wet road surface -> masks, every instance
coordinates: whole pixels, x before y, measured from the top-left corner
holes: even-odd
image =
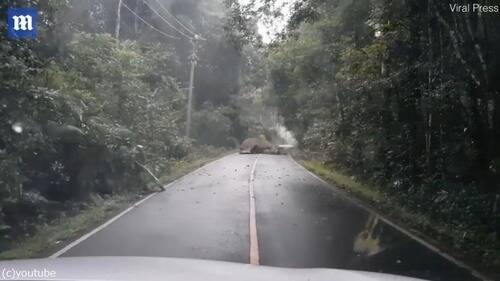
[[[152,197],[118,219],[68,250],[61,256],[150,256],[206,259],[249,263],[251,254],[256,255],[261,265],[304,268],[338,268],[390,273],[439,281],[470,280],[479,280],[467,271],[386,223],[382,219],[351,202],[330,186],[313,176],[287,156],[261,155],[244,155],[232,154],[212,163],[184,177],[168,187],[166,191]],[[256,234],[251,232],[252,224],[251,198],[249,188],[253,190]],[[256,241],[258,248],[254,247],[251,241]]]

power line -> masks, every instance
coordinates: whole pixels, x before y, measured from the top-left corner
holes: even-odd
[[[193,35],[199,35],[193,31],[189,28],[184,25],[181,21],[177,19],[177,17],[172,14],[162,3],[157,0],[154,0],[168,15],[172,17],[175,21],[176,22],[182,27],[186,30]]]
[[[159,13],[157,11],[147,4],[145,0],[143,0],[143,3],[152,11],[158,16],[168,25],[173,29],[186,38],[190,40],[194,39],[190,36],[186,34],[178,29],[166,19]]]
[[[181,38],[171,35],[168,34],[162,31],[155,27],[151,24],[145,20],[136,13],[129,7],[124,3],[122,3],[123,7],[124,7],[135,16],[145,24],[149,26],[149,27],[163,35],[168,38],[175,39],[181,39]]]

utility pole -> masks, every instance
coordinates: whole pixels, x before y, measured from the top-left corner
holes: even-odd
[[[195,37],[191,39],[192,49],[192,53],[189,57],[190,62],[191,66],[190,73],[190,80],[188,98],[187,114],[186,133],[186,137],[190,137],[191,130],[192,116],[193,90],[194,92],[194,81],[195,69],[197,62],[197,57],[196,53],[197,45],[197,41],[200,38],[196,35]]]
[[[117,16],[115,32],[115,38],[118,39],[119,39],[120,32],[121,18],[121,12],[122,4],[123,0],[119,0],[118,5],[117,12]]]

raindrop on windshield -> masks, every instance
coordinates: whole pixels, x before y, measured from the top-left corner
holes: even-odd
[[[21,134],[23,132],[23,128],[21,123],[17,122],[12,125],[12,130],[16,133]]]

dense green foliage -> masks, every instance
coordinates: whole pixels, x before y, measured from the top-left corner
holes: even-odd
[[[325,152],[329,163],[361,178],[385,186],[386,193],[394,196],[410,209],[428,214],[438,222],[453,224],[456,231],[464,233],[453,242],[467,249],[476,248],[478,240],[490,249],[479,253],[488,263],[500,244],[500,204],[499,200],[500,158],[500,55],[495,51],[500,45],[500,36],[495,30],[500,22],[497,15],[485,13],[452,14],[447,3],[439,1],[329,0],[309,0],[298,2],[285,36],[270,47],[268,58],[272,98],[277,105],[287,127],[294,132],[302,148]]]
[[[141,44],[131,41],[120,42],[106,34],[87,33],[77,30],[60,32],[50,26],[61,26],[56,16],[69,8],[64,1],[44,1],[37,6],[48,23],[42,27],[40,38],[35,42],[6,40],[2,31],[1,44],[0,123],[0,185],[3,228],[14,227],[13,236],[30,226],[25,219],[57,217],[57,210],[66,208],[54,204],[71,200],[86,200],[93,193],[104,194],[145,189],[147,180],[139,164],[148,166],[157,172],[163,171],[170,160],[184,157],[188,151],[189,143],[180,137],[184,108],[184,103],[178,83],[172,73],[174,62],[172,54],[159,44]],[[6,7],[5,3],[0,7],[3,15]]]

